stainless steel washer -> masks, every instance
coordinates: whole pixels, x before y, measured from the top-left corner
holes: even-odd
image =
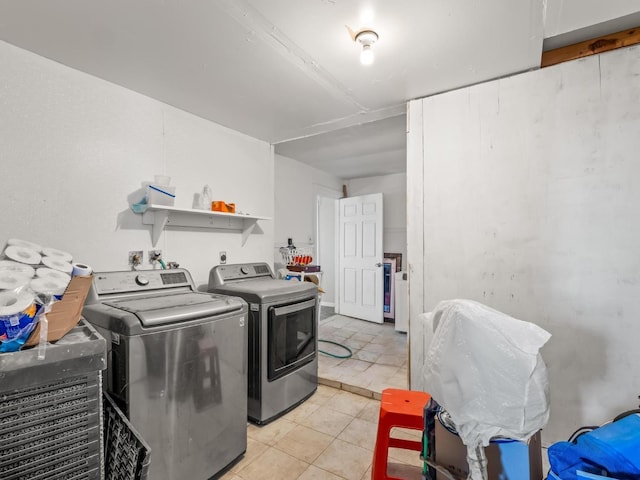
[[[249,303],[248,365],[248,418],[257,424],[264,424],[291,410],[314,393],[318,383],[317,335],[318,327],[318,290],[314,283],[282,280],[275,278],[268,264],[264,263],[243,264],[215,266],[210,272],[208,291],[241,297]]]
[[[240,298],[197,292],[188,270],[174,270],[130,271],[95,273],[91,298],[84,307],[83,315],[107,339],[107,372],[104,385],[151,448],[150,480],[205,480],[217,474],[245,452],[247,443],[246,431],[247,345],[247,304]]]

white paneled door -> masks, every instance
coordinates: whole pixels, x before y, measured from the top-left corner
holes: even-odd
[[[339,228],[340,241],[339,252],[339,275],[340,283],[339,314],[383,324],[383,208],[383,193],[367,195],[340,199]]]

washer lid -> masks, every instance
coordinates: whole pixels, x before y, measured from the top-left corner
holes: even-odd
[[[143,326],[154,326],[216,316],[231,312],[242,310],[244,302],[239,298],[196,292],[169,294],[165,292],[161,294],[115,300],[102,301],[103,304],[132,313],[139,319]]]
[[[308,297],[317,296],[318,290],[317,286],[310,282],[301,282],[297,280],[285,280],[269,278],[260,278],[237,281],[214,287],[209,286],[209,291],[230,295],[239,296],[250,302],[259,303],[271,303],[295,300],[300,297]]]

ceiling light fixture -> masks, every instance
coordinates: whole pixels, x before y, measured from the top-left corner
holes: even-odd
[[[362,51],[360,55],[360,60],[361,64],[365,65],[369,65],[373,63],[374,59],[374,53],[372,49],[373,44],[379,39],[378,34],[374,31],[370,29],[362,30],[355,34],[354,40],[362,45]]]

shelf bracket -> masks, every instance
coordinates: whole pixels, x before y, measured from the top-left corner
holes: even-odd
[[[254,229],[258,221],[254,220],[250,220],[246,219],[244,221],[244,226],[242,232],[242,238],[241,245],[244,246],[250,235]]]
[[[142,224],[152,225],[152,244],[154,248],[157,245],[160,235],[165,228],[168,222],[169,218],[169,210],[157,210],[153,211],[147,211],[143,213]]]

